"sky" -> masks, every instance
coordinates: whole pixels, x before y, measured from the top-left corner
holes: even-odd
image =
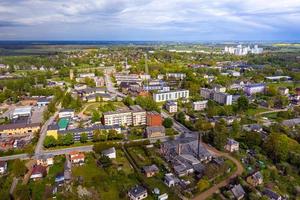
[[[258,40],[262,41],[269,40],[300,40],[300,0],[0,0],[0,40],[109,40],[113,41],[124,40],[175,41],[238,40]]]

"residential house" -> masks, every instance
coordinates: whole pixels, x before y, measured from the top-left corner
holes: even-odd
[[[42,155],[38,157],[37,161],[37,165],[45,166],[46,167],[50,165],[53,165],[54,164],[54,160],[52,155]]]
[[[235,199],[240,200],[244,198],[245,194],[245,192],[243,188],[240,184],[236,185],[231,189],[231,191],[232,193],[235,198]]]
[[[61,186],[64,182],[65,181],[65,177],[63,172],[59,173],[58,173],[55,178],[55,184],[58,184],[56,185]]]
[[[162,137],[165,136],[165,127],[163,126],[148,126],[147,128],[146,126],[146,131],[145,136],[148,138]]]
[[[175,175],[171,173],[166,173],[168,174],[165,174],[164,178],[164,182],[168,187],[172,187],[179,183],[181,181],[176,177],[175,176]]]
[[[247,177],[247,182],[251,185],[255,187],[262,184],[263,182],[263,177],[260,171],[258,171],[256,172],[251,175]]]
[[[144,187],[140,186],[135,186],[135,187],[129,190],[128,192],[128,196],[130,200],[141,200],[147,198],[148,194],[146,189]]]
[[[77,164],[81,165],[83,164],[85,160],[85,156],[84,153],[76,152],[78,151],[72,151],[74,152],[70,152],[69,157],[70,155],[70,160],[72,164]]]
[[[111,159],[115,159],[116,157],[116,151],[115,147],[114,147],[107,149],[102,151],[102,153],[101,151],[102,155],[109,157]]]
[[[41,165],[37,165],[35,167],[34,165],[30,178],[31,179],[35,180],[43,178],[47,173],[46,169],[47,168]]]
[[[267,188],[262,192],[263,195],[269,198],[269,200],[281,200],[283,199],[280,195],[273,191]]]
[[[280,95],[284,95],[284,96],[289,94],[289,89],[285,87],[280,87],[279,86],[278,91]]]
[[[7,162],[5,161],[0,161],[0,174],[5,174],[7,170]]]
[[[77,84],[75,85],[74,86],[74,90],[78,90],[77,91],[86,89],[87,87],[87,85],[83,84]]]
[[[238,142],[233,139],[229,138],[228,137],[227,142],[224,148],[224,149],[230,152],[239,151],[239,142]]]
[[[146,177],[151,177],[155,175],[159,172],[159,168],[154,164],[153,165],[145,166],[142,168],[142,172],[144,173]]]
[[[167,101],[166,105],[165,106],[166,110],[170,113],[176,113],[178,111],[178,107],[177,102],[171,101]]]

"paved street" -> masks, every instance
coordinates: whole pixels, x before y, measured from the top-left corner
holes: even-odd
[[[107,74],[105,74],[105,80],[106,86],[108,91],[112,93],[117,95],[118,96],[122,97],[126,97],[126,95],[120,92],[119,92],[115,89],[111,80],[111,77]]]
[[[27,154],[18,154],[9,156],[0,157],[0,161],[5,161],[17,159],[28,159],[31,157]]]

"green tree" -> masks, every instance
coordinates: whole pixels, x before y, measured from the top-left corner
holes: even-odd
[[[260,146],[262,142],[262,139],[260,133],[256,132],[248,132],[247,134],[246,132],[245,139],[245,143],[249,146],[247,147],[252,148],[254,146]]]
[[[52,136],[46,136],[45,140],[44,141],[44,146],[45,148],[54,147],[57,145],[57,140]]]
[[[27,170],[26,166],[25,166],[24,162],[23,162],[19,159],[15,159],[17,160],[14,160],[12,167],[12,173],[13,173],[15,177],[19,177],[24,176]]]
[[[249,106],[249,101],[247,97],[243,96],[242,96],[238,98],[237,102],[238,110],[240,111],[244,111],[248,110]]]
[[[86,143],[88,141],[88,137],[87,133],[82,133],[80,136],[80,142],[82,143]]]
[[[220,120],[215,126],[213,130],[214,135],[213,142],[214,140],[214,144],[217,148],[222,150],[223,149],[228,137],[228,130],[226,126],[226,122],[224,120]]]
[[[107,168],[111,166],[112,165],[112,161],[111,160],[108,156],[103,155],[99,158],[98,163],[102,165],[103,168]]]
[[[199,192],[201,192],[205,190],[210,187],[210,182],[206,179],[201,179],[197,184],[197,186],[199,190]]]
[[[171,128],[173,125],[173,120],[170,118],[165,118],[163,122],[163,126],[166,128]]]
[[[64,141],[66,145],[69,145],[74,144],[74,139],[73,134],[69,133],[64,137]]]
[[[99,112],[95,110],[94,110],[92,114],[92,121],[93,123],[96,122],[100,121],[101,117]]]
[[[130,106],[134,105],[134,103],[133,99],[129,96],[128,96],[123,99],[123,103],[128,106]]]

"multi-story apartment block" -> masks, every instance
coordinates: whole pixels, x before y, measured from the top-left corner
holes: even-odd
[[[169,78],[182,79],[186,78],[186,74],[184,73],[168,73],[166,74],[167,78]]]
[[[232,104],[232,95],[226,94],[228,93],[221,92],[217,92],[211,89],[205,88],[201,88],[200,94],[203,98],[207,99],[211,99],[221,104],[230,105]]]
[[[174,91],[161,92],[157,93],[153,93],[153,98],[155,102],[162,102],[170,100],[177,100],[181,98],[189,98],[189,90],[172,90]]]
[[[132,125],[132,112],[129,110],[120,110],[116,111],[112,111],[103,113],[103,116],[102,121],[104,125],[110,125],[108,126],[117,125],[124,126],[128,126]]]
[[[165,106],[166,110],[170,113],[176,113],[178,111],[178,107],[177,102],[172,101],[168,101]]]
[[[218,92],[214,92],[213,100],[221,104],[228,105],[232,105],[232,95],[226,94],[228,93]]]
[[[146,123],[146,111],[143,109],[138,105],[132,105],[134,106],[130,106],[130,108],[132,112],[132,120],[133,126],[145,125]]]
[[[201,96],[206,99],[210,99],[213,98],[213,94],[212,96],[213,92],[213,90],[206,88],[201,88],[200,93]]]
[[[244,91],[247,95],[251,95],[257,93],[261,93],[265,91],[265,86],[266,88],[265,84],[261,83],[256,83],[258,84],[249,84],[244,86]]]
[[[208,101],[206,100],[202,101],[197,101],[192,103],[193,110],[198,111],[204,110],[207,106]]]
[[[145,125],[146,123],[146,111],[143,109],[138,105],[133,105],[135,106],[130,106],[130,110],[128,109],[124,110],[120,110],[111,112],[107,112],[103,113],[102,123],[105,125],[111,126],[114,125],[125,126],[129,126],[133,125],[134,126]]]

